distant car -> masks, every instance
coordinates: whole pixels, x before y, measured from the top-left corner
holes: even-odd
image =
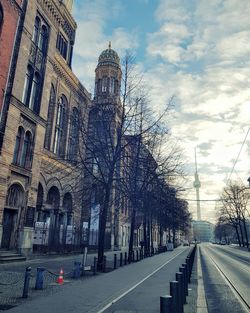
[[[188,241],[186,240],[183,241],[183,246],[189,246],[190,245]]]
[[[226,245],[226,241],[225,240],[221,240],[223,241],[220,241],[220,245]]]

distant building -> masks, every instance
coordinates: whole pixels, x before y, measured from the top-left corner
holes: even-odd
[[[214,233],[214,225],[211,223],[207,221],[202,221],[194,221],[192,222],[193,236],[193,240],[199,241],[202,242],[209,242],[213,240],[214,236],[213,231]]]

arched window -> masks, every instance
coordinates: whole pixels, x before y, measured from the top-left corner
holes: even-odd
[[[97,92],[100,93],[102,88],[102,80],[100,79],[98,79],[98,87]]]
[[[41,210],[43,205],[44,192],[43,189],[42,185],[39,181],[38,188],[37,197],[36,206],[36,210]]]
[[[56,97],[55,89],[53,85],[51,85],[50,96],[49,104],[48,109],[47,120],[47,124],[46,129],[44,147],[49,150],[50,150],[51,146],[52,126],[53,128],[54,113],[55,109]]]
[[[19,208],[23,206],[24,206],[24,196],[25,196],[23,188],[18,184],[14,184],[9,187],[6,200],[6,206],[8,207],[15,208]]]
[[[60,195],[59,191],[57,187],[54,186],[50,188],[48,192],[47,199],[47,204],[51,205],[52,206],[51,208],[55,210],[59,210],[60,202]]]
[[[41,21],[39,17],[36,17],[35,20],[33,33],[32,38],[33,42],[37,45],[39,38],[39,33],[40,29]]]
[[[47,33],[47,28],[44,24],[41,29],[41,31],[39,37],[38,46],[41,51],[45,53],[46,53],[47,41],[48,34]]]
[[[104,92],[102,93],[107,92],[107,86],[108,80],[106,76],[105,75],[102,79],[102,92]]]
[[[32,136],[30,132],[28,130],[25,134],[23,143],[21,155],[20,160],[20,166],[27,168],[29,168],[31,167],[32,155]]]
[[[30,93],[32,82],[33,69],[32,68],[29,64],[26,71],[26,73],[24,87],[22,101],[26,106],[28,106],[30,97]]]
[[[53,148],[54,153],[58,155],[59,156],[64,157],[65,155],[66,135],[67,131],[67,101],[65,95],[61,96],[58,102],[57,112],[56,125],[55,129],[55,133],[54,150]]]
[[[40,89],[40,81],[41,81],[39,73],[34,71],[30,63],[27,67],[26,75],[25,80],[24,86],[23,95],[22,99],[23,103],[36,113],[39,113],[40,107],[39,95]]]
[[[40,75],[37,73],[35,73],[35,75],[33,77],[31,90],[30,95],[29,108],[34,111],[34,112],[39,113],[39,109],[38,100],[39,89],[40,79]]]
[[[64,196],[63,201],[63,209],[66,211],[67,215],[67,225],[72,225],[72,211],[73,207],[72,202],[72,197],[70,193],[66,193]]]
[[[69,161],[75,161],[76,159],[78,146],[79,140],[79,113],[77,109],[75,108],[73,108],[71,119],[71,126],[69,139],[68,156]]]
[[[115,79],[116,78],[112,77],[110,79],[110,88],[109,92],[113,94],[115,93]]]
[[[15,147],[14,151],[13,162],[14,164],[18,164],[18,160],[20,159],[21,147],[24,136],[24,129],[21,127],[18,128],[18,134],[17,132]]]
[[[31,168],[32,159],[33,153],[33,140],[32,135],[30,131],[25,132],[23,128],[19,127],[17,136],[16,137],[15,149],[14,150],[13,163],[16,165],[27,168]]]

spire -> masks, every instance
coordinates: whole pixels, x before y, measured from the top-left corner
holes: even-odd
[[[195,175],[195,180],[193,184],[193,185],[196,190],[196,194],[197,208],[197,220],[201,220],[200,204],[199,189],[201,186],[198,175],[197,165],[196,148],[195,149],[195,173],[194,177]]]
[[[196,151],[196,147],[195,150],[195,168],[197,174],[197,162]]]
[[[111,49],[111,41],[109,41],[109,45],[108,48]]]

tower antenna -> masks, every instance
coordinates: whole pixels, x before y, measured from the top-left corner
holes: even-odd
[[[201,215],[200,204],[199,189],[201,186],[201,182],[200,184],[198,173],[197,164],[196,147],[195,149],[195,179],[193,185],[196,190],[196,194],[197,210],[197,219],[198,221],[201,220]]]

